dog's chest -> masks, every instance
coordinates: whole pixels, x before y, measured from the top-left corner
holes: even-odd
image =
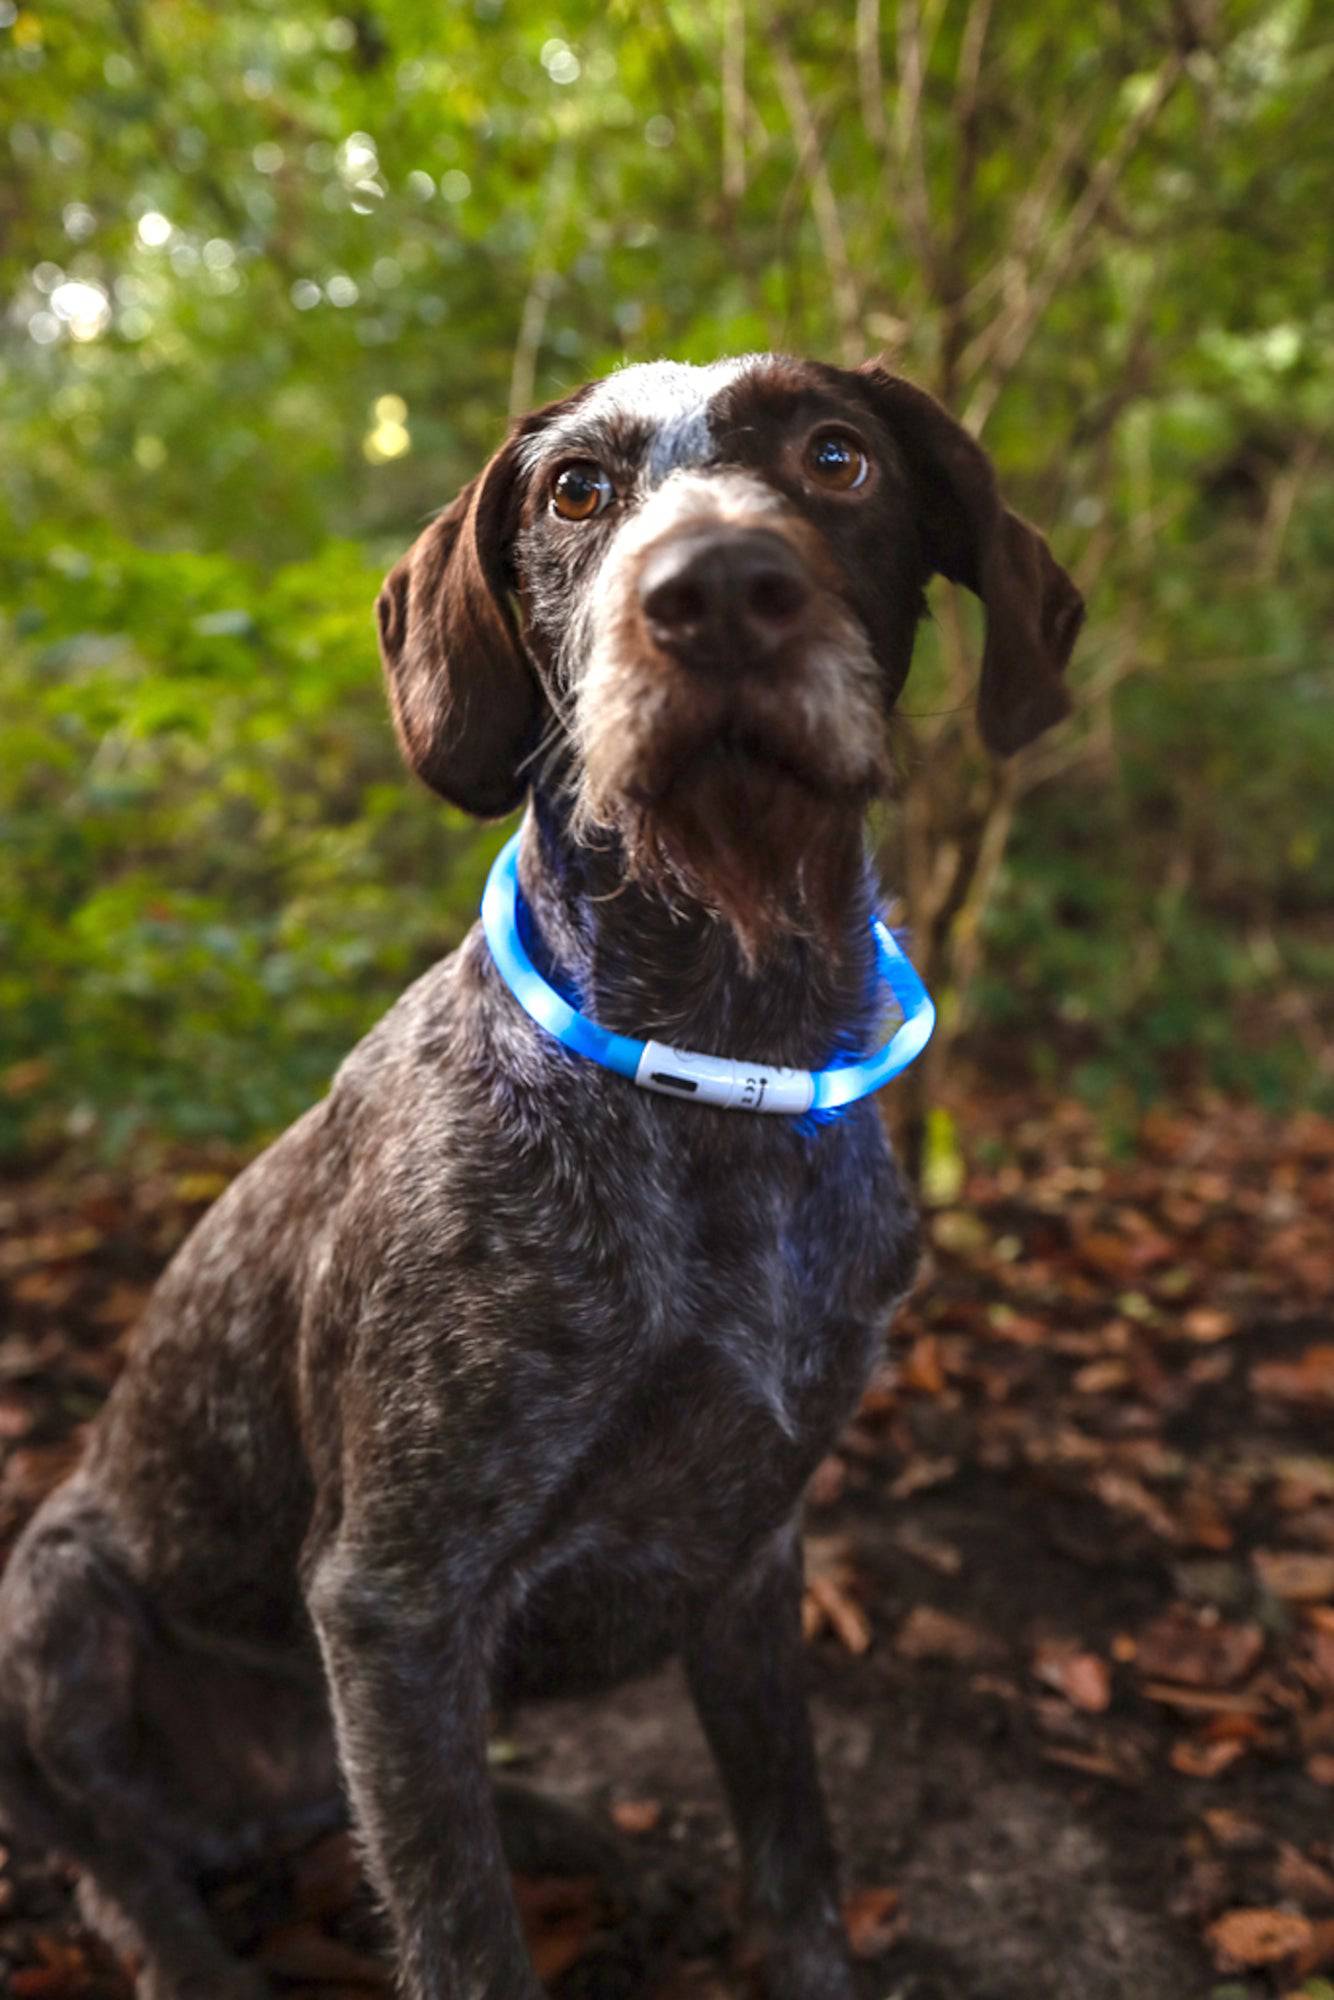
[[[877,1131],[864,1126],[817,1153],[748,1147],[673,1151],[657,1137],[609,1184],[588,1183],[605,1249],[593,1285],[583,1258],[578,1281],[566,1283],[558,1254],[552,1262],[553,1293],[571,1319],[566,1372],[558,1393],[571,1476],[563,1503],[553,1505],[542,1546],[533,1550],[509,1650],[515,1687],[589,1686],[647,1663],[679,1644],[682,1622],[791,1514],[806,1480],[856,1401],[910,1255],[910,1224]]]
[[[647,1668],[679,1649],[705,1606],[790,1516],[810,1475],[857,1398],[880,1329],[876,1321],[843,1319],[806,1330],[791,1312],[766,1325],[720,1302],[716,1319],[682,1326],[655,1359],[604,1382],[601,1417],[573,1452],[566,1500],[552,1509],[542,1544],[531,1551],[521,1603],[511,1628],[502,1680],[515,1695],[589,1692]]]
[[[690,1434],[702,1418],[800,1446],[811,1430],[821,1431],[861,1380],[868,1327],[881,1324],[912,1260],[912,1222],[874,1115],[800,1138],[763,1120],[668,1110],[641,1099],[644,1111],[633,1134],[617,1131],[600,1144],[595,1117],[563,1159],[555,1151],[528,1162],[533,1182],[549,1194],[529,1207],[508,1269],[524,1273],[521,1324],[552,1327],[563,1365],[552,1392],[578,1412],[594,1406],[598,1423],[642,1409],[658,1429],[680,1420]]]

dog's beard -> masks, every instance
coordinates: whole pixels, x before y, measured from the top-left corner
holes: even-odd
[[[889,772],[885,728],[870,658],[842,679],[836,670],[807,682],[805,709],[791,691],[736,701],[728,690],[692,687],[678,671],[609,675],[589,709],[598,725],[586,734],[575,794],[574,830],[591,839],[609,831],[620,838],[629,877],[674,902],[698,902],[728,924],[752,967],[783,937],[814,936],[836,951],[861,860],[861,823],[871,799],[886,788]]]
[[[841,950],[846,917],[861,863],[861,821],[867,797],[853,790],[830,795],[785,768],[723,742],[696,760],[662,798],[650,803],[629,801],[618,816],[629,875],[673,900],[684,898],[701,904],[730,926],[750,967],[757,967],[780,940],[795,936],[815,937],[834,955]]]

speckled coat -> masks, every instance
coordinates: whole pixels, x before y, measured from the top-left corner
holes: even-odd
[[[341,1784],[394,1930],[402,1988],[413,2000],[536,1995],[511,1899],[486,1767],[486,1718],[494,1701],[598,1689],[680,1653],[734,1813],[767,1991],[778,2000],[839,2000],[852,1991],[801,1683],[797,1517],[803,1485],[851,1409],[915,1259],[915,1226],[872,1103],[814,1129],[646,1096],[548,1039],[506,991],[479,931],[417,983],[342,1065],[328,1096],[237,1179],[162,1278],[82,1465],[35,1517],[0,1584],[0,1819],[82,1867],[92,1915],[139,1960],[142,1993],[199,2000],[260,1990],[209,1931],[192,1874],[320,1821]],[[1037,536],[1000,507],[985,458],[925,397],[890,378],[754,357],[713,370],[633,369],[531,418],[392,576],[380,608],[395,721],[410,761],[446,797],[494,813],[530,794],[520,873],[535,951],[607,1027],[764,1061],[814,1066],[874,1038],[877,1013],[860,817],[887,770],[883,734],[931,571],[960,576],[988,603],[983,730],[1006,751],[1055,718],[1079,600]],[[766,599],[741,610],[726,664],[648,618],[639,579],[645,554],[705,527],[724,542],[740,518],[783,546],[774,559],[805,580],[776,640]],[[554,478],[572,462],[603,467],[620,515],[580,541],[550,503]],[[865,500],[821,495],[807,440],[839,433],[875,468]]]

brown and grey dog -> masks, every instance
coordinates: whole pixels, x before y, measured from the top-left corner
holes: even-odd
[[[419,981],[344,1063],[328,1096],[234,1182],[167,1270],[81,1466],[30,1523],[0,1586],[0,1820],[82,1870],[93,1916],[140,1966],[140,1992],[166,2000],[220,2000],[260,1989],[209,1930],[197,1876],[313,1824],[344,1788],[411,2000],[521,2000],[538,1992],[513,1906],[487,1768],[487,1714],[496,1701],[597,1689],[680,1654],[736,1820],[752,1924],[771,2000],[836,2000],[852,1991],[802,1686],[798,1512],[804,1484],[851,1409],[915,1259],[914,1221],[871,1102],[821,1127],[670,1101],[580,1061],[520,1011],[477,931]],[[389,577],[378,607],[391,702],[407,761],[438,793],[477,814],[501,815],[529,796],[520,873],[534,950],[548,974],[608,1028],[753,1061],[815,1067],[876,1037],[864,808],[887,781],[886,730],[933,573],[960,580],[983,598],[988,624],[979,695],[980,731],[994,752],[1011,753],[1066,711],[1060,678],[1082,615],[1078,594],[1036,533],[1003,508],[985,455],[927,395],[885,374],[760,356],[702,367],[631,367],[527,418]]]

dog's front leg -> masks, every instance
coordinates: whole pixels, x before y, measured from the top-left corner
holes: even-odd
[[[766,2000],[847,2000],[853,1991],[849,1953],[839,1910],[836,1861],[821,1792],[804,1686],[804,1663],[800,1616],[802,1577],[799,1534],[791,1522],[715,1600],[685,1653],[685,1664],[694,1701],[719,1769],[740,1843],[751,1945],[759,1956]]]
[[[502,1850],[487,1765],[489,1619],[484,1606],[438,1562],[426,1576],[404,1574],[400,1565],[356,1557],[344,1546],[321,1559],[309,1596],[329,1675],[342,1768],[369,1874],[393,1924],[400,1989],[406,2000],[540,2000],[541,1990],[527,1956]]]

